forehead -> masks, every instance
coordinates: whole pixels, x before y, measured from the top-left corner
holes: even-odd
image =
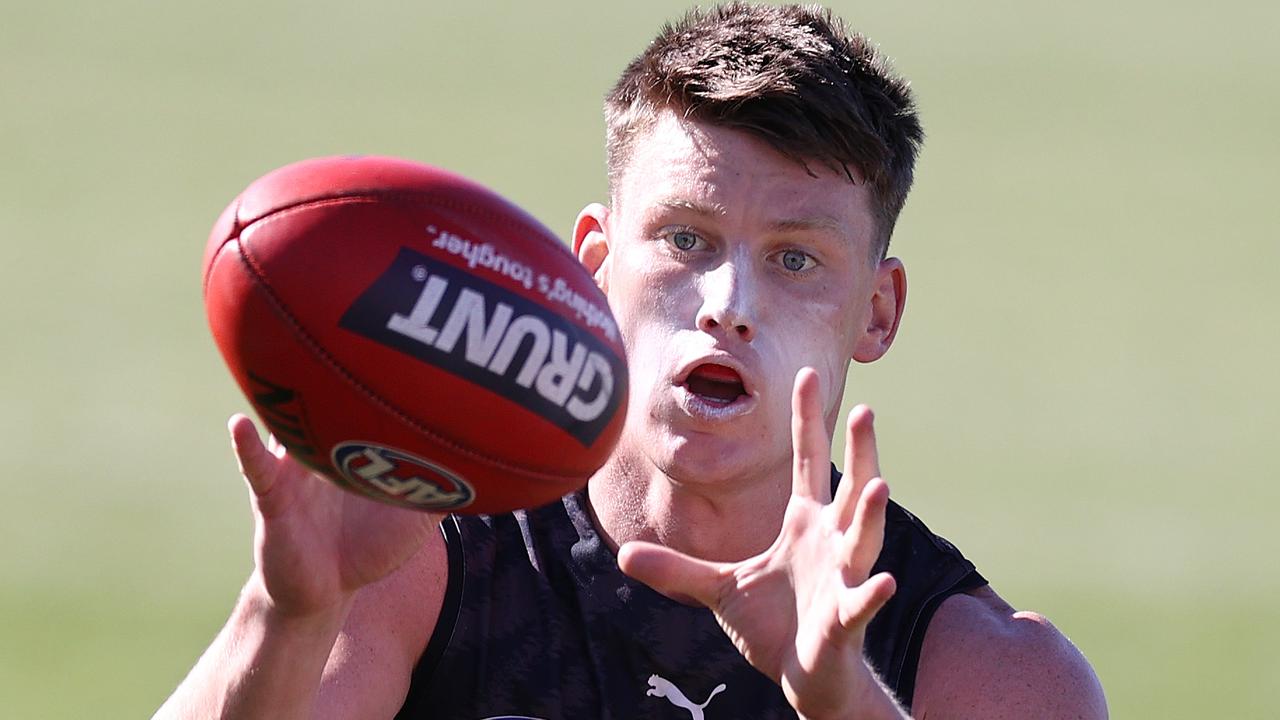
[[[654,124],[633,141],[631,156],[613,194],[614,209],[630,215],[653,214],[665,209],[682,208],[727,218],[732,217],[774,225],[815,223],[830,226],[856,240],[870,240],[874,224],[869,187],[814,161],[805,166],[777,152],[765,141],[742,131],[691,121],[669,112],[659,115]]]

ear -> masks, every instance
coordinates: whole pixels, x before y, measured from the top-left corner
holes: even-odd
[[[870,363],[880,358],[887,352],[895,337],[904,311],[907,287],[905,269],[901,261],[896,258],[887,258],[880,262],[875,272],[869,322],[864,332],[855,345],[853,359],[863,363]]]
[[[593,203],[586,206],[576,218],[573,233],[573,251],[580,261],[593,276],[598,286],[604,291],[608,291],[609,245],[605,229],[609,211],[603,204]]]

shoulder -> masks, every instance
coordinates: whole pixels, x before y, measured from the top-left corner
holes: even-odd
[[[1107,708],[1101,684],[1083,654],[1043,616],[1033,612],[1016,611],[987,586],[949,597],[938,609],[928,627],[921,650],[913,708],[918,717],[939,718],[1107,718]]]

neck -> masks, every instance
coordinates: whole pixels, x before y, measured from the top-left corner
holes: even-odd
[[[773,543],[779,532],[791,489],[790,458],[781,467],[765,468],[758,473],[713,481],[687,481],[669,474],[646,459],[616,451],[609,461],[588,482],[588,494],[596,525],[613,550],[630,541],[639,540],[657,543],[702,559],[726,562],[742,560],[761,553]]]

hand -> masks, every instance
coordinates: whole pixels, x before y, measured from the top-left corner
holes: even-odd
[[[861,653],[866,625],[895,591],[894,579],[886,573],[867,577],[882,547],[889,487],[880,479],[871,412],[862,405],[850,412],[845,451],[845,476],[832,502],[829,469],[830,445],[823,420],[817,374],[807,367],[797,374],[793,395],[793,487],[779,536],[764,553],[737,563],[710,563],[652,543],[632,542],[621,547],[618,560],[624,572],[672,597],[690,597],[710,608],[737,648],[753,666],[779,683],[792,706],[802,717],[904,717],[903,713],[866,664]]]
[[[443,516],[385,505],[345,491],[292,459],[272,436],[264,448],[252,419],[238,414],[227,423],[242,472],[249,487],[255,518],[255,572],[274,609],[286,615],[299,617],[340,607],[361,587],[381,579],[406,562],[426,541]]]

